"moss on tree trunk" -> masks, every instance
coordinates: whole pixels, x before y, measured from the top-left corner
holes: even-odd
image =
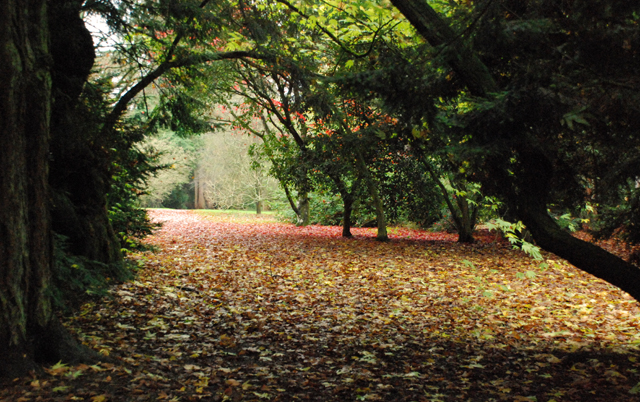
[[[79,346],[60,325],[52,310],[52,303],[48,291],[51,279],[52,250],[48,179],[52,86],[47,5],[46,0],[26,2],[12,0],[0,2],[0,72],[0,81],[3,86],[0,96],[0,359],[0,376],[15,376],[37,367],[36,362],[60,360],[77,360],[92,354]]]

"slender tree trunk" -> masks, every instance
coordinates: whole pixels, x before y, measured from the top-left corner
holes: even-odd
[[[281,182],[282,185],[291,208],[296,215],[296,226],[304,226],[308,225],[309,221],[309,201],[307,193],[298,193],[297,202],[293,197],[286,184]]]
[[[201,173],[197,170],[195,181],[195,206],[194,204],[195,209],[205,209],[204,185]]]
[[[287,184],[280,180],[280,182],[285,192],[288,201],[290,206],[296,215],[297,216],[301,215],[300,214],[299,209],[298,211],[297,205],[288,188]]]
[[[422,155],[420,155],[420,159],[434,182],[438,185],[449,210],[455,227],[459,235],[458,242],[463,243],[473,243],[474,239],[472,234],[475,223],[475,218],[473,221],[474,225],[470,225],[469,218],[468,202],[466,200],[459,198],[456,199],[459,207],[460,215],[450,199],[450,195],[445,186]]]
[[[79,358],[81,351],[60,325],[52,311],[52,303],[47,291],[50,285],[52,257],[51,224],[49,213],[48,169],[51,107],[52,103],[47,2],[43,0],[26,1],[11,0],[0,2],[0,94],[0,363],[0,376],[15,376],[37,367],[35,362]]]
[[[297,217],[298,219],[296,225],[299,226],[305,226],[309,225],[310,219],[310,203],[309,194],[312,188],[308,178],[308,169],[305,163],[307,152],[303,144],[298,143],[300,150],[300,162],[297,170],[298,180],[297,179],[298,184],[297,188],[298,192],[297,206],[296,208],[298,212]]]
[[[376,184],[370,181],[369,182],[369,189],[376,212],[377,222],[377,231],[376,240],[381,241],[389,241],[387,231],[386,216],[384,211],[384,207],[380,198]]]
[[[258,187],[256,190],[256,194],[257,198],[256,203],[256,215],[258,215],[262,214],[262,189],[258,183]]]
[[[342,235],[344,237],[352,237],[351,230],[352,222],[351,218],[356,198],[355,198],[361,182],[361,177],[358,177],[348,190],[346,185],[337,174],[329,173],[329,176],[336,186],[343,202],[343,215],[342,228],[343,226]]]
[[[342,237],[352,237],[350,230],[352,224],[351,219],[353,208],[354,201],[352,197],[343,197],[343,209],[344,207],[343,216],[343,222]]]
[[[199,182],[198,178],[198,174],[196,172],[194,180],[194,209],[198,209],[199,203],[200,205],[199,196],[199,186],[198,182]]]
[[[309,224],[310,214],[310,208],[309,197],[308,193],[304,192],[298,194],[298,199],[296,208],[298,212],[296,226],[306,226]]]
[[[463,243],[474,243],[475,239],[473,237],[473,231],[475,227],[475,219],[476,215],[475,212],[475,208],[469,204],[468,200],[464,197],[457,196],[456,201],[460,214],[459,220],[461,225],[457,228],[459,237],[458,238],[458,242]]]
[[[259,215],[262,213],[263,207],[263,198],[262,200],[263,190],[261,185],[259,181],[256,185],[256,214]]]
[[[371,197],[376,212],[377,232],[376,241],[388,241],[386,218],[382,201],[379,196],[377,185],[364,162],[364,158],[359,150],[356,150],[356,163],[361,176],[365,181]]]

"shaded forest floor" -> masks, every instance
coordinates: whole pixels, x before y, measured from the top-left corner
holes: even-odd
[[[133,401],[137,400],[290,401],[636,401],[640,390],[640,305],[620,291],[580,271],[552,255],[544,254],[549,266],[545,268],[486,233],[476,245],[456,244],[454,235],[399,229],[391,230],[391,242],[375,243],[373,229],[354,229],[355,239],[340,239],[340,228],[314,226],[301,228],[249,216],[206,216],[184,211],[150,211],[154,219],[165,223],[163,229],[147,241],[158,250],[131,256],[142,266],[136,281],[113,288],[110,297],[86,305],[65,323],[83,342],[112,359],[112,363],[72,366],[56,365],[41,375],[18,379],[0,393],[0,399],[27,401],[42,400]]]

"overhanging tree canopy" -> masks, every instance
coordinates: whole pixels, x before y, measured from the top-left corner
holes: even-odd
[[[594,245],[575,238],[560,228],[548,212],[549,206],[584,202],[588,192],[605,190],[602,180],[608,168],[610,178],[621,185],[640,176],[635,160],[640,144],[637,121],[639,68],[637,51],[639,38],[638,6],[625,1],[575,2],[560,4],[548,1],[490,1],[478,3],[473,11],[471,23],[462,33],[456,33],[445,19],[424,0],[391,0],[429,43],[445,55],[444,60],[466,88],[454,96],[462,96],[472,107],[458,118],[459,128],[472,137],[470,146],[484,151],[470,158],[475,164],[475,178],[483,183],[484,187],[503,198],[527,226],[540,246],[566,259],[578,267],[626,291],[640,301],[640,269]],[[614,185],[606,187],[614,192],[621,190]],[[635,231],[632,223],[625,229]],[[595,195],[596,199],[604,199],[604,195]],[[614,144],[625,144],[619,150]],[[615,151],[622,156],[615,160]]]

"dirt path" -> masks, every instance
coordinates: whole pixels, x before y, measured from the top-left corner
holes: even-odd
[[[340,239],[340,228],[314,227],[298,228],[264,219],[227,216],[207,217],[184,211],[152,211],[153,219],[165,222],[162,230],[147,241],[159,250],[133,256],[142,266],[137,280],[113,289],[111,298],[87,305],[66,323],[86,343],[119,363],[53,368],[48,376],[15,381],[14,386],[0,393],[0,397],[51,400],[111,400],[354,401],[365,400],[400,401],[636,401],[635,387],[640,381],[638,304],[621,292],[547,254],[549,267],[541,270],[534,262],[488,237],[474,245],[459,245],[450,234],[395,230],[389,243],[375,243],[372,229],[355,230],[356,239]]]

